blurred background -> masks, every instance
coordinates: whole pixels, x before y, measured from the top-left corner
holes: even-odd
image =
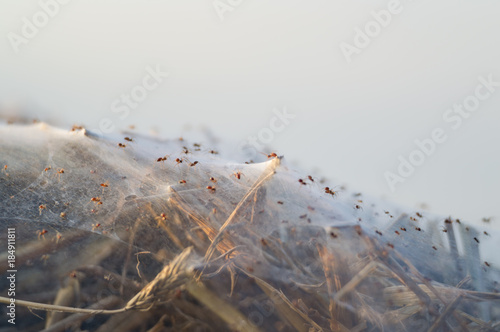
[[[0,112],[3,117],[19,115],[65,126],[80,124],[103,133],[116,133],[133,125],[139,133],[157,132],[162,137],[189,137],[196,132],[209,131],[237,153],[243,151],[253,160],[265,159],[264,153],[277,152],[306,174],[326,178],[329,186],[340,185],[418,209],[424,204],[431,211],[480,223],[483,218],[493,217],[491,224],[500,224],[499,188],[500,184],[500,45],[498,41],[500,3],[494,0],[477,2],[463,1],[320,1],[279,0],[271,2],[254,0],[156,1],[3,0],[0,6]],[[429,143],[435,129],[440,132],[440,142]],[[414,141],[427,142],[427,151]]]

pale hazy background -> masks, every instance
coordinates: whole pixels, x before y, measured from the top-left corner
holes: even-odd
[[[80,123],[97,129],[102,118],[109,118],[118,130],[133,124],[142,132],[157,129],[163,137],[176,137],[205,128],[235,148],[250,135],[257,135],[270,126],[274,109],[285,109],[296,116],[283,131],[276,133],[269,146],[308,173],[326,176],[333,185],[347,184],[350,189],[381,196],[412,207],[426,203],[432,211],[479,222],[482,217],[497,217],[491,222],[500,224],[499,190],[500,186],[500,87],[455,131],[441,119],[445,111],[474,92],[480,75],[500,81],[500,3],[496,1],[401,1],[402,11],[348,63],[340,49],[341,42],[353,43],[356,28],[374,20],[370,13],[387,8],[389,1],[252,1],[220,0],[232,9],[219,16],[212,0],[198,1],[82,1],[74,0],[62,5],[43,27],[16,52],[9,40],[9,33],[22,34],[23,24],[43,9],[38,1],[3,0],[0,4],[0,101],[4,111],[21,107],[25,115],[62,124]],[[414,140],[427,138],[435,127],[444,128],[449,137],[395,192],[391,192],[384,178],[384,171],[396,172],[399,154],[406,157],[415,149]],[[124,120],[112,111],[112,102],[141,83],[149,65],[170,73]]]

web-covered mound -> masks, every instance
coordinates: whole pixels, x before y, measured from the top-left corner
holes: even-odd
[[[472,228],[454,220],[433,218],[418,212],[405,214],[397,209],[385,210],[374,200],[333,187],[327,189],[314,178],[289,169],[284,158],[271,154],[266,162],[251,164],[227,162],[213,147],[178,139],[162,141],[130,134],[103,138],[81,129],[70,131],[39,124],[30,126],[4,126],[0,128],[0,164],[5,166],[0,176],[0,220],[2,228],[16,227],[18,247],[18,298],[73,307],[125,308],[125,313],[78,318],[71,314],[51,313],[45,323],[26,312],[25,326],[70,327],[92,330],[247,330],[277,331],[300,330],[366,331],[381,330],[493,330],[499,327],[498,270],[480,257],[481,242],[498,240],[497,234]],[[7,259],[2,259],[0,265],[5,272]]]

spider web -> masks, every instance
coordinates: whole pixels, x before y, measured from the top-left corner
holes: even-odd
[[[482,232],[461,222],[420,212],[407,212],[363,195],[334,189],[334,194],[324,192],[324,185],[289,168],[284,158],[278,157],[254,164],[232,163],[209,147],[179,139],[161,140],[128,133],[132,140],[124,140],[124,136],[97,137],[83,129],[70,131],[39,124],[28,126],[3,126],[0,130],[0,163],[7,166],[0,175],[0,220],[5,228],[15,226],[19,232],[18,241],[32,252],[20,257],[18,262],[34,273],[44,273],[39,258],[44,251],[53,256],[42,263],[60,267],[51,278],[60,278],[71,269],[96,264],[109,271],[136,281],[152,280],[161,268],[189,246],[195,248],[197,277],[211,278],[213,288],[220,292],[237,287],[236,276],[252,278],[283,291],[290,299],[307,293],[316,300],[303,301],[303,311],[316,310],[318,317],[329,317],[330,325],[319,319],[303,318],[310,326],[335,328],[334,320],[349,328],[365,324],[388,330],[440,326],[491,326],[498,321],[498,270],[480,257],[485,243],[498,241],[498,234],[491,230]],[[446,311],[454,305],[467,315],[477,317],[476,321]],[[244,301],[246,288],[242,288],[233,301]],[[123,253],[124,259],[110,259],[109,252]],[[318,297],[326,303],[325,309],[314,308]],[[69,264],[61,262],[75,256],[83,261]],[[472,302],[463,305],[453,302],[466,297]],[[406,307],[416,309],[411,315],[403,312]],[[56,287],[55,282],[47,282],[43,287]],[[41,287],[25,285],[26,291]],[[422,314],[422,304],[431,315]],[[135,269],[134,253],[140,266]],[[37,255],[35,249],[46,243]],[[242,308],[249,316],[254,311]],[[97,252],[109,253],[101,258]],[[291,283],[295,287],[287,293]],[[91,245],[100,250],[90,250]]]

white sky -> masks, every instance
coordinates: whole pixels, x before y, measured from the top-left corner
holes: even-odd
[[[374,20],[370,13],[387,8],[390,1],[302,1],[294,0],[256,1],[221,0],[235,5],[220,18],[211,1],[72,1],[59,7],[58,12],[15,52],[8,33],[23,36],[24,17],[31,22],[42,11],[40,3],[52,2],[5,0],[0,3],[0,104],[19,105],[41,120],[56,121],[64,124],[81,123],[96,129],[101,119],[108,118],[119,129],[134,123],[143,132],[156,127],[163,136],[189,136],[188,129],[208,128],[217,136],[236,147],[250,135],[257,135],[270,126],[273,110],[285,108],[296,117],[268,145],[309,173],[328,176],[332,185],[346,183],[352,189],[383,197],[413,207],[426,202],[431,210],[477,222],[483,217],[495,216],[500,224],[499,190],[500,186],[500,86],[478,108],[456,131],[442,119],[445,111],[474,93],[480,76],[493,75],[493,80],[500,83],[500,3],[496,1],[400,1],[399,13],[348,63],[340,49],[341,42],[353,44],[355,30]],[[416,148],[414,140],[428,138],[436,127],[442,128],[448,137],[405,182],[397,185],[392,193],[384,178],[385,171],[396,172],[399,155],[406,157]],[[149,65],[170,73],[124,120],[112,111],[112,102],[141,84]]]

